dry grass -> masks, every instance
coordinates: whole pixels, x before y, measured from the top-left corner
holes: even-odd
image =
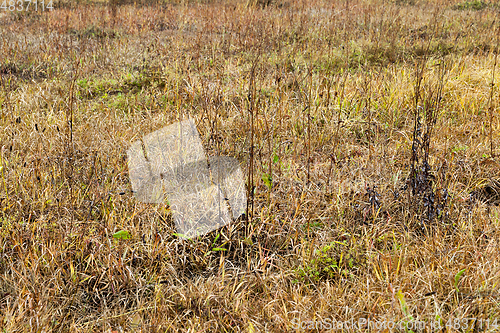
[[[4,332],[51,331],[294,332],[298,321],[348,320],[426,321],[418,331],[432,331],[429,325],[441,317],[444,327],[449,320],[469,318],[470,332],[494,331],[493,321],[500,317],[499,195],[500,189],[500,128],[497,85],[498,5],[484,1],[377,0],[323,1],[180,1],[168,3],[95,2],[55,3],[53,12],[0,13],[0,141],[1,145],[0,188],[0,326]],[[193,117],[209,153],[237,157],[255,188],[247,221],[239,221],[191,242],[176,238],[167,206],[137,203],[130,191],[125,150],[139,137],[188,116]],[[131,240],[115,240],[112,234],[121,229],[131,232]],[[350,328],[343,331],[375,331],[373,327]],[[467,331],[447,326],[444,332]]]

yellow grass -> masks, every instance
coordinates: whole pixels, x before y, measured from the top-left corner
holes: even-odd
[[[432,332],[437,319],[445,331],[495,331],[495,320],[500,318],[500,258],[498,250],[500,233],[499,188],[495,187],[500,176],[498,94],[499,5],[482,1],[372,0],[328,1],[227,1],[121,2],[55,2],[53,11],[1,12],[0,17],[0,209],[0,327],[6,332],[51,331],[246,332],[326,331],[328,322],[373,322],[356,328],[343,326],[344,331],[378,331],[372,323],[396,323],[389,331],[402,331],[400,324],[421,325],[412,331]],[[192,241],[178,239],[168,206],[139,203],[131,193],[126,152],[131,143],[144,135],[189,116],[194,119],[208,154],[236,157],[254,189],[247,218]],[[412,177],[415,113],[423,114],[434,110],[436,121],[422,115],[422,142],[425,128],[432,129],[427,160],[420,149]],[[424,160],[431,167],[421,184],[426,192],[412,194],[411,179],[421,172]],[[126,229],[133,237],[127,240],[113,239],[113,233]],[[419,100],[415,99],[419,70],[423,72]],[[432,219],[427,216],[430,192],[434,199]],[[442,95],[436,108],[429,107],[434,97]]]

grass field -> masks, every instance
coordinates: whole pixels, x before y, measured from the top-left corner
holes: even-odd
[[[499,83],[500,6],[493,1],[395,0],[276,0],[180,1],[147,3],[115,0],[108,2],[54,1],[52,10],[0,8],[0,328],[5,332],[236,332],[325,332],[332,326],[341,331],[438,332],[494,332],[500,324],[500,150]],[[192,241],[178,238],[168,204],[142,204],[131,193],[126,151],[132,142],[153,131],[188,117],[194,120],[208,154],[234,157],[241,163],[248,189],[248,214],[231,224]],[[132,235],[128,240],[112,236],[121,229]]]

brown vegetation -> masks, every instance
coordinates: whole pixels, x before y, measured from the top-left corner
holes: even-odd
[[[467,318],[470,331],[494,331],[494,320],[500,317],[498,285],[500,281],[499,148],[498,83],[499,6],[485,1],[376,0],[314,1],[115,1],[105,2],[55,2],[53,11],[0,12],[0,326],[5,332],[48,331],[292,332],[299,321],[360,320],[427,323],[421,331],[432,331],[430,324],[440,319],[445,330],[458,332],[453,321]],[[167,205],[142,204],[133,197],[128,176],[126,150],[138,137],[189,116],[194,119],[208,153],[238,158],[248,176],[249,195],[248,217],[193,241],[177,239]],[[131,239],[115,239],[114,232],[128,230]]]

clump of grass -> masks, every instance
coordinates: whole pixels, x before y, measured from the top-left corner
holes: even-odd
[[[358,262],[359,258],[357,258],[346,250],[348,247],[347,242],[340,242],[336,241],[317,249],[312,253],[306,256],[309,260],[305,259],[303,264],[299,265],[296,269],[297,280],[295,280],[296,283],[300,281],[302,282],[315,284],[321,281],[332,279],[334,280],[342,278],[354,278],[357,270],[359,269],[360,262]]]
[[[485,1],[479,0],[474,0],[470,1],[465,1],[454,6],[454,9],[459,10],[482,10],[490,6],[490,3]]]
[[[368,312],[375,320],[399,321],[474,318],[485,320],[498,316],[497,297],[500,225],[497,201],[498,158],[494,152],[499,143],[495,84],[496,20],[491,4],[479,16],[448,9],[464,1],[273,1],[269,4],[254,1],[84,1],[55,5],[52,12],[0,16],[0,60],[0,295],[0,327],[6,331],[174,331],[244,331],[281,332],[293,329],[293,319],[333,318],[346,322]],[[178,238],[167,201],[158,205],[140,203],[132,195],[125,150],[139,137],[188,116],[194,119],[208,154],[237,157],[245,171],[249,201],[245,217],[198,239],[189,240]]]
[[[487,182],[471,193],[471,200],[476,200],[477,199],[489,205],[493,205],[497,206],[500,205],[500,181],[496,179],[492,179]]]

